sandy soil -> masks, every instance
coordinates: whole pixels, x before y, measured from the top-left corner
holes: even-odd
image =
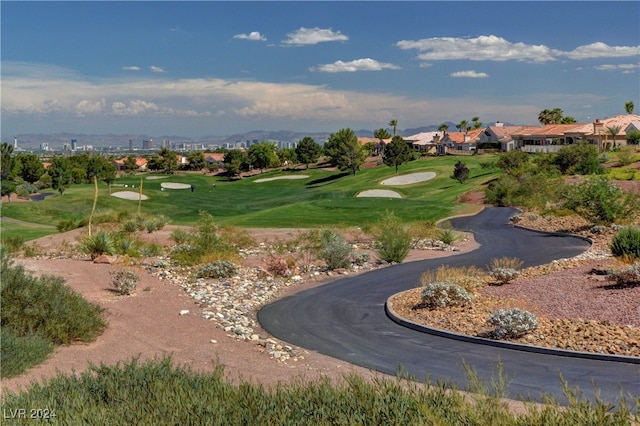
[[[212,371],[216,362],[224,365],[228,378],[236,383],[245,380],[271,385],[302,379],[312,380],[322,376],[338,379],[353,371],[367,377],[381,376],[379,374],[321,354],[300,349],[303,359],[282,362],[274,360],[256,343],[235,340],[212,322],[202,317],[199,306],[179,287],[150,274],[142,267],[137,268],[142,279],[134,296],[117,296],[110,291],[110,271],[123,265],[96,264],[88,260],[27,258],[20,260],[26,269],[37,274],[45,273],[63,277],[68,285],[105,309],[108,328],[96,341],[88,344],[76,344],[57,348],[52,357],[19,377],[2,381],[2,390],[17,391],[35,381],[41,382],[59,373],[70,374],[83,371],[90,363],[111,365],[138,357],[142,360],[171,355],[175,363],[199,371]],[[36,241],[42,251],[75,244],[83,234],[83,229],[47,236]],[[292,229],[257,229],[249,231],[257,242],[282,241],[296,236],[300,230]],[[452,251],[412,250],[407,261],[452,255]],[[168,236],[174,227],[168,226],[164,230],[145,235],[148,240],[163,245],[172,244]],[[333,278],[326,277],[323,281],[309,282],[282,290],[281,297],[328,282]],[[457,254],[476,249],[477,244],[472,238],[460,244]],[[261,259],[249,258],[245,263],[253,265],[260,263]],[[265,330],[257,330],[261,337],[269,337]],[[187,315],[179,315],[184,310],[190,311]]]

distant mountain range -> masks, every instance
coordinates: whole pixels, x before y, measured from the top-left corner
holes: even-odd
[[[71,140],[76,140],[78,147],[89,145],[96,149],[128,149],[130,140],[135,149],[141,149],[143,140],[154,140],[154,148],[159,148],[163,140],[170,140],[172,144],[200,144],[206,147],[233,145],[239,142],[254,141],[272,141],[288,143],[296,142],[307,136],[311,137],[317,142],[322,143],[328,139],[333,132],[321,132],[307,133],[285,130],[272,131],[262,130],[254,130],[248,132],[235,134],[227,136],[206,136],[198,138],[194,138],[176,135],[121,134],[84,134],[76,133],[34,134],[25,134],[17,135],[17,144],[19,149],[31,150],[40,148],[43,144],[47,144],[52,150],[61,149],[66,144],[71,144]],[[405,129],[396,131],[399,135],[406,136],[423,132],[436,131],[440,124]],[[361,129],[354,132],[361,137],[373,137],[375,130]],[[3,137],[2,142],[14,144],[14,136],[8,137]],[[447,123],[451,132],[456,130],[455,123]],[[388,128],[389,133],[392,133],[392,129]]]

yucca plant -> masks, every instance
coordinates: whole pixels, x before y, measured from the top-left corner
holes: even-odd
[[[100,231],[93,235],[85,237],[82,241],[80,247],[82,252],[90,255],[92,260],[96,259],[99,255],[112,255],[116,253],[116,249],[115,240],[111,234],[105,231]]]

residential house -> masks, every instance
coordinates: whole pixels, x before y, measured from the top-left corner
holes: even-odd
[[[444,133],[439,131],[432,131],[430,132],[423,132],[413,135],[402,138],[413,148],[421,152],[430,153],[437,153],[437,147]]]
[[[484,132],[479,135],[479,143],[483,144],[486,143],[500,143],[500,151],[510,151],[516,149],[516,143],[511,135],[520,130],[525,126],[505,126],[504,123],[497,121],[494,125],[487,127]]]
[[[372,155],[380,155],[384,152],[384,147],[391,142],[392,138],[381,139],[377,138],[363,137],[357,137],[358,141],[360,145],[365,145],[369,143],[373,143],[373,148]]]
[[[138,168],[134,171],[146,171],[147,169],[147,159],[142,157],[136,157],[135,160],[137,167]],[[121,171],[125,170],[124,163],[125,159],[124,158],[122,159],[114,160],[112,163],[116,168],[117,171]]]
[[[480,141],[480,136],[485,130],[483,127],[478,129],[473,129],[466,132],[448,132],[442,137],[437,145],[437,151],[440,154],[455,153],[469,153],[472,151],[476,151],[478,142]]]
[[[515,147],[525,152],[533,153],[534,152],[556,152],[565,145],[573,144],[579,140],[578,136],[566,136],[565,134],[575,129],[579,125],[573,124],[550,124],[542,126],[525,126],[511,134]]]
[[[224,168],[224,153],[209,153],[205,154],[205,160],[206,166],[209,170],[212,166],[217,166],[217,168]]]

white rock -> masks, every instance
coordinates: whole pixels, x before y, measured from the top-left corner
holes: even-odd
[[[179,313],[180,316],[189,314],[189,310],[181,310]]]

